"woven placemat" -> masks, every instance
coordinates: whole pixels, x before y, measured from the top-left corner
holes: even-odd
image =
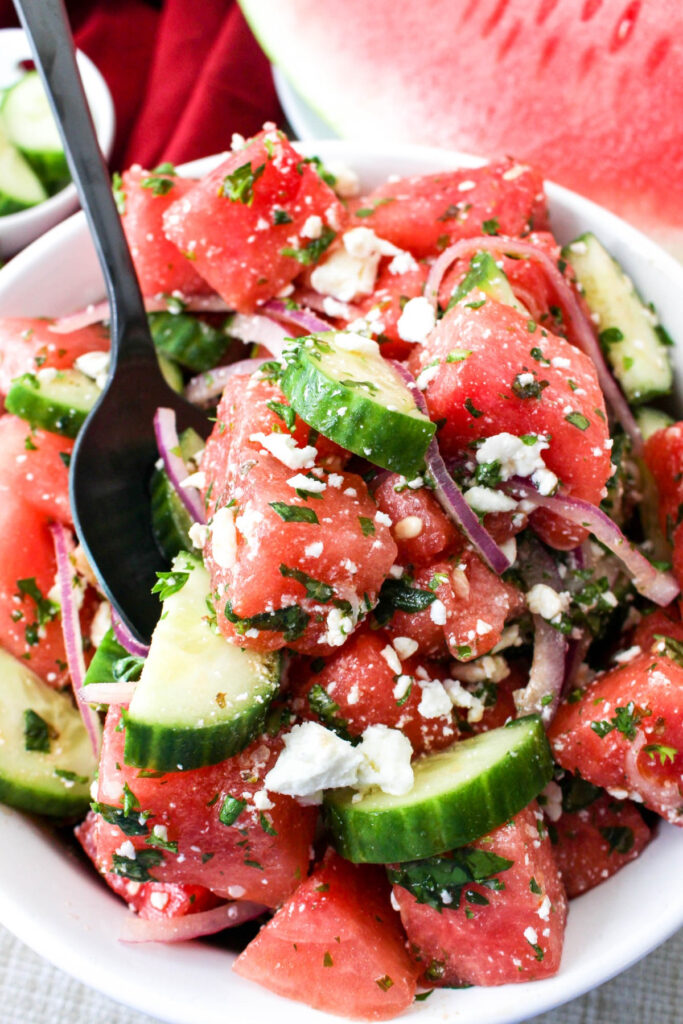
[[[129,1009],[86,987],[41,959],[0,926],[0,1021],[4,1024],[161,1024],[156,1019]],[[629,971],[562,1008],[535,1018],[534,1024],[683,1024],[683,929],[677,935]]]

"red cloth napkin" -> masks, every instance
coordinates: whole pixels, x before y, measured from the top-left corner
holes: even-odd
[[[144,0],[66,0],[77,46],[93,60],[106,80],[116,104],[117,128],[111,168],[120,170],[137,161],[149,168],[165,160],[178,163],[228,149],[234,131],[247,136],[257,132],[264,120],[282,121],[268,63],[233,0],[163,0],[162,4]],[[0,0],[0,25],[6,27],[17,24],[11,0]]]

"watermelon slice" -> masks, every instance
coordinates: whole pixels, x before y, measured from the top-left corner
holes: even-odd
[[[346,0],[345,4],[326,5],[323,18],[319,0],[240,0],[241,6],[261,44],[311,106],[342,135],[376,143],[419,142],[488,155],[514,153],[518,159],[540,164],[550,178],[571,187],[629,219],[683,256],[683,139],[673,114],[683,103],[683,50],[678,43],[683,29],[683,9],[678,0],[501,0],[427,0],[419,5],[409,0]]]

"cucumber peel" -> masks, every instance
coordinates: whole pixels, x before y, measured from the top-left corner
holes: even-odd
[[[412,789],[403,796],[390,795],[376,788],[367,791],[359,800],[352,789],[330,790],[324,795],[324,815],[335,847],[342,856],[353,862],[394,863],[430,857],[473,842],[510,819],[534,799],[552,777],[553,763],[549,745],[539,716],[529,716],[512,721],[507,725],[455,743],[447,749],[418,758],[413,764],[414,782]]]
[[[42,369],[37,374],[27,373],[13,380],[5,401],[7,411],[28,421],[32,427],[44,429],[74,439],[102,391],[93,380],[77,369],[54,370]]]
[[[286,365],[281,378],[281,386],[295,412],[308,424],[339,445],[379,466],[413,479],[424,470],[425,454],[437,427],[418,408],[409,389],[387,360],[383,359],[375,342],[351,332],[325,332],[296,340],[297,344],[285,350]]]

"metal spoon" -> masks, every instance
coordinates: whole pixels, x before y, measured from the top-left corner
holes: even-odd
[[[158,454],[153,428],[154,411],[161,406],[175,409],[180,430],[190,426],[206,437],[210,426],[205,416],[170,389],[161,376],[137,278],[113,197],[109,175],[97,143],[94,128],[77,69],[74,44],[62,0],[15,0],[15,6],[27,35],[61,133],[73,177],[103,271],[111,312],[111,363],[108,383],[80,432],[72,456],[70,471],[70,499],[77,535],[105,593],[124,623],[141,642],[148,642],[159,615],[159,599],[150,593],[158,571],[167,568],[152,535],[149,490],[150,473]]]

